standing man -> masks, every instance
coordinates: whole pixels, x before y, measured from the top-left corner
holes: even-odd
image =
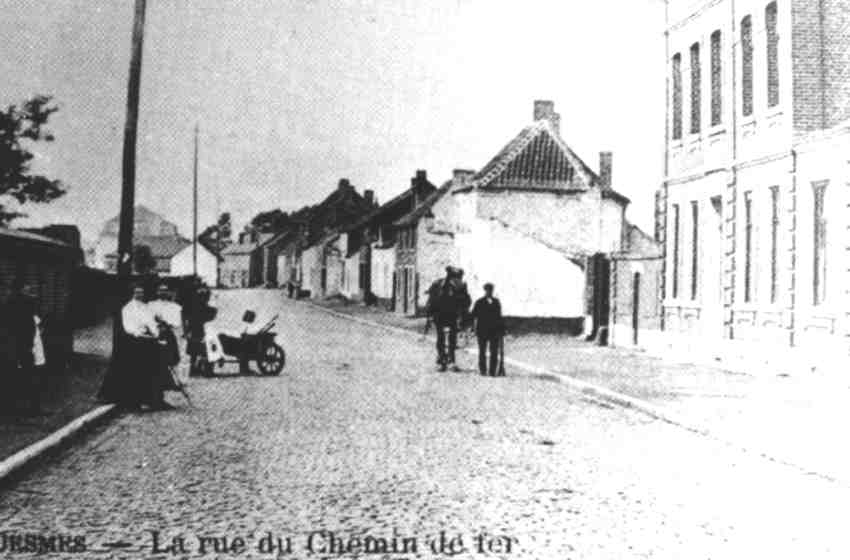
[[[472,316],[475,321],[475,326],[479,351],[479,370],[481,375],[488,375],[487,362],[487,351],[489,347],[489,376],[498,376],[499,350],[504,330],[504,324],[500,301],[493,296],[494,287],[492,283],[485,283],[483,287],[486,294],[475,302],[472,312]]]
[[[182,307],[173,301],[171,292],[166,284],[162,283],[157,288],[156,299],[148,303],[149,308],[153,314],[160,328],[159,333],[161,339],[164,344],[164,364],[166,369],[178,366],[180,362],[180,354],[177,340],[182,328]],[[167,370],[167,380],[171,385],[171,376]]]
[[[184,322],[187,341],[187,353],[190,362],[189,369],[189,377],[208,373],[198,366],[201,356],[206,352],[205,339],[205,324],[213,320],[216,315],[216,309],[209,305],[211,297],[211,292],[206,286],[200,285],[190,297],[190,304],[185,311]]]
[[[447,266],[445,277],[434,282],[430,287],[428,293],[427,314],[432,317],[437,331],[437,337],[436,346],[440,371],[446,371],[447,367],[454,371],[459,371],[455,359],[459,321],[469,308],[470,298],[460,277],[459,270],[451,266]]]

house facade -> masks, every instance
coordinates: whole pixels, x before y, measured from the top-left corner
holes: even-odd
[[[392,286],[396,251],[394,247],[397,241],[396,230],[394,222],[412,211],[432,193],[436,191],[436,187],[429,181],[425,170],[417,170],[410,182],[410,187],[384,204],[372,210],[351,226],[345,229],[343,242],[346,248],[345,271],[342,294],[350,299],[375,301],[386,303],[392,299]]]
[[[260,234],[253,231],[239,233],[238,242],[228,246],[222,251],[220,264],[219,285],[228,288],[243,288],[259,286],[263,280],[263,263]]]
[[[535,101],[532,125],[526,127],[476,174],[458,170],[451,181],[440,188],[426,208],[420,209],[399,223],[396,277],[397,309],[405,314],[421,311],[429,284],[443,275],[445,266],[450,264],[464,268],[466,281],[474,296],[485,282],[494,282],[506,315],[518,318],[567,320],[580,327],[586,313],[585,288],[585,260],[594,254],[620,252],[625,232],[625,209],[629,200],[611,188],[611,153],[600,154],[600,174],[595,173],[569,147],[560,136],[560,119],[551,101]]]
[[[195,265],[195,257],[193,245],[190,243],[173,255],[170,261],[170,265],[169,274],[176,276],[188,276],[196,273],[203,281],[207,286],[218,286],[219,262],[219,257],[207,248],[202,243],[197,243],[197,269]]]
[[[848,333],[848,223],[847,154],[850,111],[850,80],[844,70],[850,61],[850,34],[846,25],[850,1],[834,0],[823,2],[734,0],[704,1],[670,0],[668,7],[667,35],[668,101],[667,106],[666,176],[662,191],[660,238],[665,242],[664,311],[664,340],[685,349],[704,350],[715,355],[763,355],[781,360],[814,357],[824,360],[846,359]]]

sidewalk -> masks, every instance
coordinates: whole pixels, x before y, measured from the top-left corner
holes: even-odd
[[[103,404],[97,402],[95,397],[100,387],[108,362],[111,351],[111,323],[107,322],[96,327],[79,330],[75,335],[75,351],[68,369],[64,374],[47,377],[44,383],[46,389],[42,399],[42,407],[46,414],[34,417],[0,416],[0,460],[5,459],[32,444],[43,439],[74,420]]]
[[[685,427],[702,432],[747,450],[797,467],[801,470],[850,484],[850,455],[841,441],[835,441],[833,434],[842,434],[845,427],[850,425],[850,378],[838,381],[815,375],[780,376],[756,375],[728,371],[715,367],[670,361],[628,349],[593,346],[580,340],[554,335],[531,335],[506,338],[505,347],[508,375],[522,373],[509,361],[515,361],[623,394],[664,412],[664,416]],[[373,308],[333,301],[320,303],[323,307],[360,318],[423,333],[425,319],[411,319]]]

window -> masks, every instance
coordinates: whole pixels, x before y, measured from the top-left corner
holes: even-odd
[[[813,304],[818,305],[824,302],[826,294],[826,222],[824,208],[824,198],[827,181],[813,183],[813,223],[814,227],[813,244]]]
[[[674,222],[673,226],[674,230],[673,235],[673,255],[672,286],[672,298],[677,298],[678,296],[679,276],[680,270],[679,264],[680,252],[680,209],[678,204],[673,204],[673,218]]]
[[[691,300],[696,300],[698,289],[698,284],[699,264],[698,260],[699,256],[699,226],[698,205],[698,201],[691,201],[692,227],[691,262],[691,281],[690,292]]]
[[[777,16],[777,6],[776,2],[772,2],[766,7],[765,14],[766,37],[767,43],[767,93],[768,107],[776,107],[779,103],[779,84],[778,51]]]
[[[678,140],[682,138],[683,99],[682,92],[681,55],[677,53],[673,56],[672,63],[673,98],[672,103],[673,107],[672,124],[672,136],[673,140]]]
[[[690,71],[691,79],[691,117],[690,130],[691,134],[698,134],[701,129],[701,77],[700,54],[700,48],[699,43],[694,43],[690,49],[690,61],[691,67]]]
[[[770,303],[776,303],[778,296],[778,243],[779,221],[779,186],[770,186],[771,200],[771,222],[770,229],[771,233],[770,248]]]
[[[753,55],[752,32],[752,21],[750,16],[746,16],[742,21],[740,30],[741,38],[742,64],[742,114],[749,117],[753,112]]]
[[[721,32],[718,30],[711,35],[710,72],[711,70],[711,126],[715,126],[721,124],[722,120],[722,77],[721,46]]]
[[[744,218],[745,222],[744,241],[744,302],[750,302],[752,299],[752,284],[753,243],[752,196],[751,190],[744,193]]]

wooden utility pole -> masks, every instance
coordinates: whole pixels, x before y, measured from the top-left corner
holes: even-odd
[[[121,203],[119,222],[117,273],[122,291],[126,288],[127,281],[132,275],[132,260],[133,244],[136,149],[140,83],[146,0],[135,0],[134,21],[132,35],[132,47],[128,83],[127,104],[122,161],[122,180]],[[113,319],[113,355],[116,354],[121,336],[120,310]]]
[[[132,47],[128,85],[126,118],[124,136],[122,167],[122,185],[118,248],[118,260],[117,269],[119,277],[126,278],[132,274],[132,262],[135,180],[136,172],[135,168],[140,85],[146,0],[136,0],[134,22],[132,36]]]
[[[194,157],[193,180],[193,274],[196,278],[198,274],[197,250],[198,239],[198,130],[198,126],[196,123],[194,137]]]

